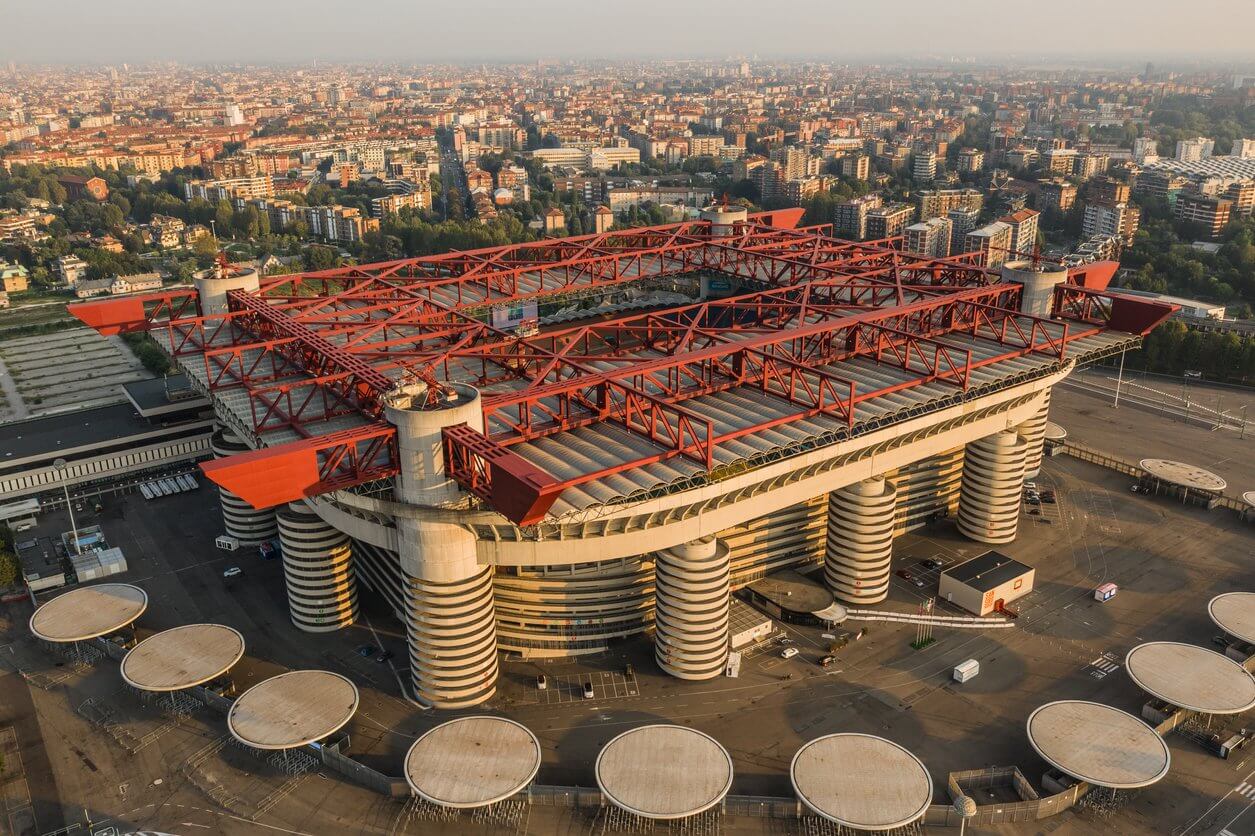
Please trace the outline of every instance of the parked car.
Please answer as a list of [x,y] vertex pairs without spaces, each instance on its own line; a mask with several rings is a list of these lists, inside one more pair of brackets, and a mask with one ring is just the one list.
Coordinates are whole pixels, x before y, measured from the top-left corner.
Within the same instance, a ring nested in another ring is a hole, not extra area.
[[778,640],[778,644],[783,645],[790,645],[794,643],[792,639],[786,636],[781,636]]
[[905,569],[901,569],[895,573],[902,579],[908,581],[913,581],[914,577],[912,573]]
[[819,659],[818,663],[820,667],[826,668],[830,666],[835,662],[836,658],[834,655],[827,655]]
[[915,577],[912,581],[914,585],[918,588],[925,588],[925,583],[921,580]]
[[935,559],[927,559],[921,562],[927,569],[934,570],[940,570],[945,565]]
[[1227,649],[1229,645],[1229,639],[1224,635],[1217,635],[1212,638],[1212,643],[1223,649]]
[[1140,486],[1136,484],[1130,485],[1130,492],[1135,493],[1139,493],[1141,490]]
[[625,664],[624,674],[625,678],[629,679],[633,679],[635,677],[634,666],[630,663]]
[[384,650],[374,658],[376,663],[384,663],[394,658],[395,654],[390,650]]
[[228,580],[238,578],[243,576],[243,570],[237,566],[231,566],[225,568],[222,575],[224,579]]
[[799,654],[798,648],[794,647],[788,647],[781,652],[781,658],[785,659],[789,659]]
[[591,681],[586,681],[583,686],[583,695],[584,699],[593,699],[595,695],[593,685]]
[[359,647],[356,651],[358,655],[364,658],[370,658],[376,651],[376,649],[373,645],[367,644]]
[[547,690],[548,684],[547,676],[543,673],[536,676],[536,685],[538,690]]

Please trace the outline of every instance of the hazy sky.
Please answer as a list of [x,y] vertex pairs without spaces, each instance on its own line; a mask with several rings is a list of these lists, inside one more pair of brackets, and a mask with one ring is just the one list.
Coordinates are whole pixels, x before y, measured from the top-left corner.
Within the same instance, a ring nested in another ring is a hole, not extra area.
[[865,0],[543,0],[444,2],[423,0],[209,0],[0,0],[0,60],[47,63],[143,62],[148,60],[285,62],[363,60],[416,62],[529,60],[537,58],[719,57],[753,53],[765,58],[811,57],[831,60],[994,55],[1085,57],[1093,61],[1151,60],[1163,64],[1187,55],[1214,62],[1255,62],[1255,0]]

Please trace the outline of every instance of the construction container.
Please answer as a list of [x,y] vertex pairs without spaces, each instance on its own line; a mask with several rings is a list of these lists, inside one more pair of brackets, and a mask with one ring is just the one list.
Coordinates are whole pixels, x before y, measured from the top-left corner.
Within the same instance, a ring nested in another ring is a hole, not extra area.
[[966,682],[975,677],[979,674],[980,670],[979,662],[974,659],[969,659],[955,666],[953,673],[953,679],[957,682],[962,683]]

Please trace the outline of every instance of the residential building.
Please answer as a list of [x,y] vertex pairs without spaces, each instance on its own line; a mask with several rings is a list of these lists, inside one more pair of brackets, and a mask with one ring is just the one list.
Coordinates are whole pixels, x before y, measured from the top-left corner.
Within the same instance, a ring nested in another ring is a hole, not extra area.
[[563,212],[554,206],[548,210],[544,217],[544,230],[546,234],[556,234],[565,231],[565,216]]
[[1177,196],[1174,208],[1174,215],[1179,221],[1197,224],[1203,228],[1205,234],[1212,238],[1217,238],[1230,219],[1234,202],[1226,198],[1183,192]]
[[920,181],[931,181],[936,178],[937,170],[937,153],[930,151],[923,151],[915,154],[912,164],[912,178]]
[[29,288],[29,273],[26,267],[20,264],[0,262],[0,289],[7,293],[13,293],[25,291]]
[[973,148],[964,148],[959,152],[956,165],[956,170],[961,173],[974,173],[983,169],[985,160],[985,155],[983,151]]
[[1140,219],[1140,211],[1136,206],[1126,203],[1114,203],[1107,201],[1096,200],[1086,202],[1082,224],[1082,237],[1087,238],[1110,236],[1120,239],[1126,246],[1131,244],[1138,227]]
[[26,213],[0,214],[0,242],[10,242],[22,240],[33,240],[41,236],[38,228],[40,216]]
[[1013,252],[1012,258],[1023,258],[1034,252],[1036,247],[1040,213],[1030,209],[1022,209],[997,219],[1001,222],[1010,226],[1012,230],[1010,248]]
[[835,229],[835,233],[838,237],[861,241],[867,237],[867,217],[869,212],[880,207],[883,202],[882,197],[877,193],[872,193],[839,204],[835,207],[833,221]]
[[953,223],[949,218],[935,217],[907,226],[904,231],[905,238],[904,249],[908,252],[939,258],[949,257]]
[[1224,195],[1233,202],[1232,214],[1242,217],[1249,217],[1255,209],[1255,179],[1231,183]]
[[900,236],[913,218],[915,211],[911,205],[903,203],[892,203],[870,211],[867,215],[867,237],[872,240],[876,240]]
[[980,214],[980,210],[976,208],[959,206],[947,211],[946,217],[950,220],[952,227],[951,243],[950,248],[953,254],[964,252],[964,246],[966,235],[976,228]]
[[1057,148],[1046,151],[1041,158],[1043,170],[1056,174],[1068,175],[1073,173],[1075,169],[1075,162],[1078,152],[1074,149]]
[[197,197],[215,204],[219,201],[236,199],[247,200],[273,197],[275,193],[273,178],[268,173],[253,176],[218,180],[194,180],[184,183],[184,196],[187,201]]
[[1086,153],[1077,155],[1074,159],[1072,174],[1080,180],[1087,180],[1106,172],[1109,165],[1109,159],[1107,155],[1103,154]]
[[598,206],[593,212],[594,228],[594,233],[599,234],[608,231],[615,221],[614,215],[613,211],[603,204]]
[[1009,260],[1009,252],[1011,248],[1013,231],[1011,225],[996,221],[967,233],[964,239],[964,252],[981,254],[980,262],[986,267],[997,267]]
[[1199,161],[1213,156],[1214,146],[1214,140],[1202,137],[1177,141],[1175,158],[1180,161],[1189,162]]
[[979,190],[968,188],[961,189],[943,189],[925,190],[918,192],[920,216],[922,220],[944,216],[953,208],[973,208],[978,212],[983,208],[984,196]]
[[606,194],[606,203],[612,212],[616,213],[634,206],[638,207],[647,203],[658,205],[668,204],[695,207],[703,207],[710,204],[715,196],[709,187],[687,186],[635,186],[637,187],[613,188],[609,189]]
[[161,289],[162,285],[161,277],[157,272],[115,277],[110,284],[110,293],[114,295],[152,291]]
[[870,158],[865,154],[852,154],[841,158],[841,173],[843,177],[864,181],[868,180],[870,169]]
[[1156,140],[1144,137],[1139,137],[1134,139],[1132,154],[1133,160],[1139,165],[1145,165],[1159,160]]
[[687,142],[688,156],[705,156],[720,157],[725,144],[723,137],[719,135],[703,135],[688,137]]
[[428,191],[415,191],[407,194],[394,194],[372,199],[371,204],[371,217],[376,218],[382,218],[388,215],[396,214],[403,208],[411,208],[417,210],[428,208]]
[[1087,194],[1095,200],[1113,203],[1127,203],[1130,198],[1130,188],[1127,183],[1109,178],[1104,178],[1095,181],[1087,186]]
[[67,255],[55,259],[55,272],[65,285],[72,286],[87,273],[88,266],[87,262],[77,256]]
[[1234,140],[1229,156],[1239,158],[1255,158],[1255,139],[1249,138],[1242,138]]
[[1038,208],[1043,211],[1049,211],[1057,213],[1064,213],[1071,209],[1076,200],[1078,192],[1077,186],[1065,180],[1060,179],[1038,180]]

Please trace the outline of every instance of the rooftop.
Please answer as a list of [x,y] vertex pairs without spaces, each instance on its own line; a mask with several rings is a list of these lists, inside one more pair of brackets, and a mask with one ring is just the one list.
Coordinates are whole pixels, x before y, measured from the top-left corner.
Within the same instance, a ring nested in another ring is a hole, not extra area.
[[942,572],[946,576],[982,592],[994,589],[1010,580],[1032,571],[1033,568],[997,551],[989,551]]
[[441,724],[421,735],[410,748],[405,760],[405,778],[416,795],[434,804],[456,808],[471,808],[489,805],[511,797],[527,787],[537,774],[541,759],[540,745],[533,733],[519,723],[501,717],[475,716],[458,718]]
[[47,601],[36,610],[30,620],[30,629],[35,636],[46,641],[64,643],[86,640],[110,634],[131,624],[147,609],[148,594],[139,587],[126,584],[106,583],[73,589]]
[[228,729],[237,740],[258,749],[271,750],[296,748],[322,739],[334,733],[348,723],[357,709],[359,696],[356,686],[343,675],[314,669],[287,672],[263,681],[246,691],[233,703],[227,718]]
[[805,806],[820,816],[845,827],[873,831],[891,830],[913,824],[925,814],[933,796],[932,778],[924,764],[906,748],[886,739],[865,734],[844,733],[825,736],[805,744],[793,758],[790,773],[795,792]]
[[1065,700],[1046,704],[1035,710],[1026,722],[1030,745],[1046,762],[1073,778],[1108,788],[1127,789],[1148,786],[1167,774],[1170,764],[1170,752],[1164,739],[1141,719],[1121,710],[1095,702]]
[[785,569],[750,584],[749,589],[785,610],[806,613],[814,613],[822,611],[833,603],[834,597],[823,585],[806,577],[791,569]]
[[1227,482],[1219,476],[1200,467],[1176,461],[1150,458],[1141,460],[1139,466],[1151,476],[1159,480],[1187,488],[1207,492],[1221,492],[1226,488]]
[[128,684],[145,691],[165,692],[186,689],[211,681],[227,672],[242,658],[245,647],[243,636],[235,629],[222,625],[206,623],[180,626],[148,637],[129,651],[121,663],[121,675]]
[[595,771],[598,786],[611,802],[629,812],[649,819],[678,819],[698,814],[718,804],[731,788],[734,766],[728,752],[710,736],[693,729],[671,725],[649,725],[624,732],[605,745],[597,757]]
[[1208,611],[1214,623],[1226,633],[1245,642],[1255,644],[1255,593],[1247,592],[1232,592],[1219,595],[1209,601]]

